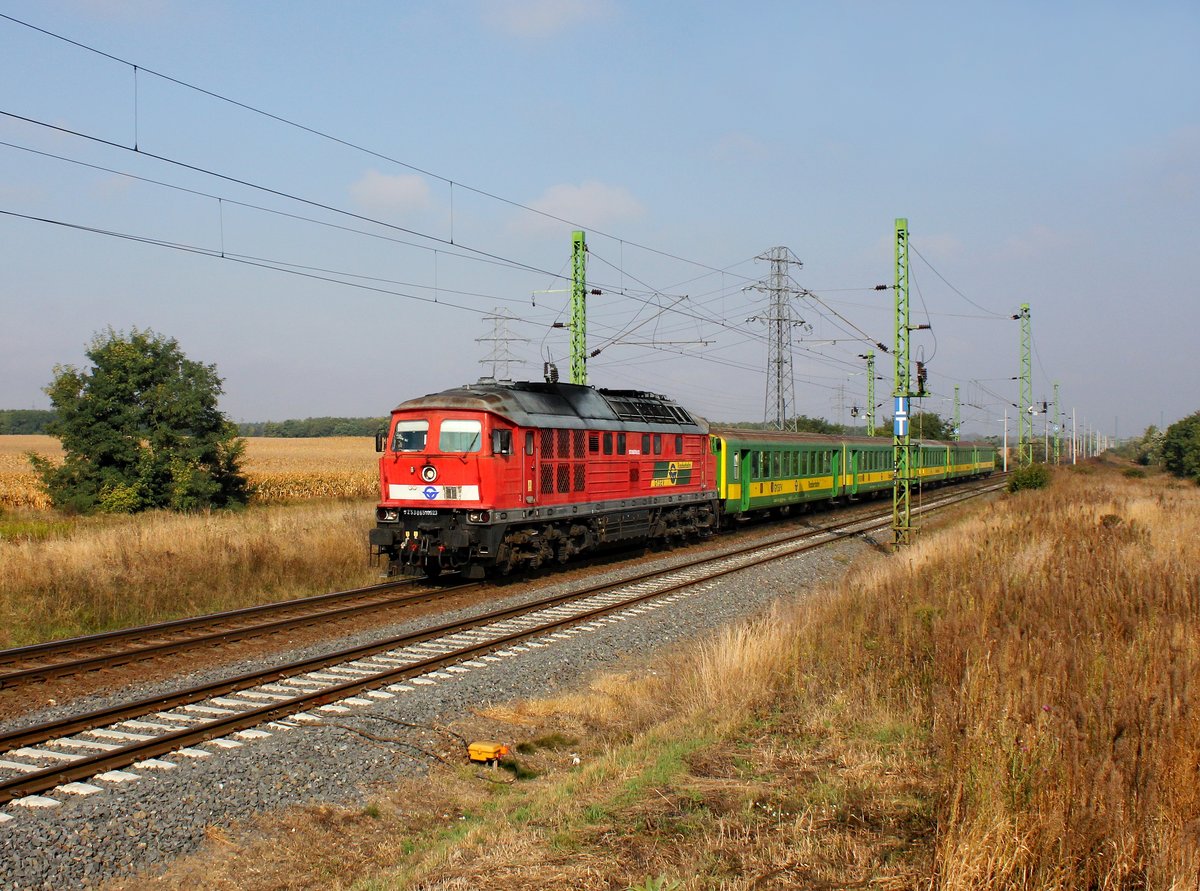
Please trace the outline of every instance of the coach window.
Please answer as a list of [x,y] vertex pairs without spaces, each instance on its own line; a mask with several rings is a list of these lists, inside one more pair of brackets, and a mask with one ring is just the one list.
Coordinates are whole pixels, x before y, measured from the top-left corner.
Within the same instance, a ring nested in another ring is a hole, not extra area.
[[627,450],[627,444],[626,433],[622,432],[617,433],[616,447],[618,455],[625,455]]
[[442,421],[439,436],[439,450],[444,453],[471,453],[480,451],[482,440],[482,426],[479,420],[457,420],[449,419]]
[[603,454],[608,455],[613,455],[613,435],[610,431],[603,433]]
[[399,420],[396,425],[394,436],[393,451],[400,452],[421,452],[425,450],[429,424],[427,420]]
[[653,453],[656,455],[662,455],[662,434],[653,434]]

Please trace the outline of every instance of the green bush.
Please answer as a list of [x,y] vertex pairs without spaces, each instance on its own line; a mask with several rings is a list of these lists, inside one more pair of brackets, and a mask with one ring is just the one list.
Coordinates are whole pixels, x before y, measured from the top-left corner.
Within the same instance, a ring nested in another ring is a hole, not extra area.
[[1045,464],[1034,463],[1027,466],[1014,470],[1009,477],[1008,486],[1008,492],[1016,492],[1025,489],[1039,489],[1047,487],[1050,481],[1050,473]]
[[191,510],[244,505],[248,497],[247,482],[239,467],[243,446],[235,427],[216,406],[223,387],[214,367],[187,359],[176,340],[134,328],[128,335],[110,329],[96,336],[86,354],[93,364],[88,369],[58,365],[47,391],[57,414],[46,430],[61,440],[65,458],[60,466],[36,454],[29,459],[55,506],[73,512],[129,513],[152,508]]
[[1200,484],[1200,411],[1173,424],[1167,429],[1162,447],[1163,463],[1166,470],[1179,477],[1190,479]]

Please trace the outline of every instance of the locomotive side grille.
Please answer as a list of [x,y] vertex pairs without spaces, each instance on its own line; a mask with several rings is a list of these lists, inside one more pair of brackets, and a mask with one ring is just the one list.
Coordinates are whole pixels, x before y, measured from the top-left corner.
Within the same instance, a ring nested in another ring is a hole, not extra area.
[[552,494],[554,491],[554,469],[552,464],[544,463],[540,467],[540,492],[543,494]]
[[542,429],[541,434],[541,448],[543,460],[554,457],[554,430],[550,429]]
[[584,450],[585,438],[583,430],[575,430],[573,433],[573,454],[575,459],[583,459],[585,456]]
[[571,464],[561,463],[557,465],[557,491],[560,493],[566,493],[570,491],[571,475]]
[[574,491],[580,492],[585,490],[585,470],[586,464],[579,463],[574,466]]
[[557,432],[557,453],[560,458],[569,458],[571,454],[570,431],[566,429],[559,429]]

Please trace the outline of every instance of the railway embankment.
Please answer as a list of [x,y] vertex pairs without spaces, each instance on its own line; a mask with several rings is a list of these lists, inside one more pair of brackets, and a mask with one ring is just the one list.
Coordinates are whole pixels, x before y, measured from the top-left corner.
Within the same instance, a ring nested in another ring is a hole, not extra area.
[[[116,887],[629,888],[759,888],[822,887],[1057,888],[1195,887],[1200,873],[1200,701],[1200,488],[1159,477],[1138,480],[1106,466],[1055,472],[1051,488],[1009,496],[926,533],[901,556],[858,561],[801,597],[777,597],[765,613],[673,646],[551,698],[482,704],[452,728],[464,737],[501,739],[516,748],[510,769],[467,766],[454,756],[453,734],[428,772],[382,786],[352,807],[318,805],[211,831],[207,846],[159,875],[145,873]],[[381,752],[394,751],[395,728],[374,741]]]

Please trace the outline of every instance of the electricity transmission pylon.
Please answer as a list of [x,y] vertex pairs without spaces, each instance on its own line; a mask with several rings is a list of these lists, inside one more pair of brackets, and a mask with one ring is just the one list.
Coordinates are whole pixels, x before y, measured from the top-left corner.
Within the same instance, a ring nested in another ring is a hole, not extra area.
[[516,319],[505,309],[495,309],[493,314],[484,317],[484,321],[493,323],[492,335],[476,338],[477,343],[490,342],[494,345],[488,355],[478,361],[481,365],[491,366],[491,379],[496,380],[511,380],[510,365],[522,365],[525,361],[514,355],[510,347],[511,343],[527,343],[529,339],[514,336],[509,329],[509,323]]
[[764,419],[779,429],[795,425],[795,388],[792,357],[792,329],[806,323],[793,317],[791,299],[803,292],[792,285],[789,268],[793,264],[801,268],[803,263],[785,246],[776,246],[755,259],[770,261],[771,268],[767,281],[751,286],[752,290],[764,291],[769,297],[768,313],[764,316],[755,316],[747,321],[763,321],[768,327],[768,351]]

